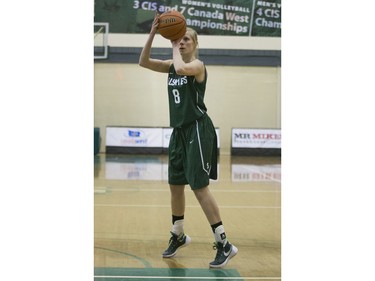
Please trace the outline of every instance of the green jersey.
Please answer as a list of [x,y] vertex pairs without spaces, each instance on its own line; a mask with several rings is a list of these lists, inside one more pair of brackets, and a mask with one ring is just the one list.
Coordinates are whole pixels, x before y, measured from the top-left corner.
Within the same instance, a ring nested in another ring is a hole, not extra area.
[[175,70],[173,63],[169,68],[168,83],[169,109],[170,113],[170,126],[176,128],[191,123],[199,118],[206,113],[207,109],[204,103],[204,97],[207,79],[207,72],[205,68],[205,79],[201,83],[197,82],[194,76],[178,75]]

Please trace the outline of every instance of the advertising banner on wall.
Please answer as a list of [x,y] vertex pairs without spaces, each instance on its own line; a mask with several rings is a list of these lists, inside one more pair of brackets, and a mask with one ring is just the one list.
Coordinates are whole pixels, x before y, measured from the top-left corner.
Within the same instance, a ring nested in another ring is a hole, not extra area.
[[201,35],[214,35],[247,36],[281,37],[281,0],[269,0],[265,1],[251,0],[214,0],[206,1],[184,0],[162,0],[158,1],[130,0],[95,0],[95,9],[94,22],[109,22],[109,33],[149,33],[155,12],[162,13],[169,10],[176,10],[183,14],[187,22],[187,26],[194,28]]
[[235,148],[276,148],[281,149],[281,129],[252,129],[232,128],[232,147]]
[[106,127],[106,146],[123,147],[162,147],[162,128],[147,128],[125,127]]

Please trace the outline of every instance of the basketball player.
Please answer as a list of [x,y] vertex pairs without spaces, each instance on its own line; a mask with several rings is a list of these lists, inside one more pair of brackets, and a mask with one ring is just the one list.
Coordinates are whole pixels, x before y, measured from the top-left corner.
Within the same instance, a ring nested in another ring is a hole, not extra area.
[[185,185],[189,184],[204,212],[211,226],[215,240],[214,247],[217,251],[214,260],[209,263],[209,267],[223,267],[237,253],[238,249],[228,241],[220,215],[217,203],[209,189],[209,179],[217,179],[217,138],[214,126],[207,113],[207,109],[204,103],[204,97],[207,79],[207,73],[204,63],[197,58],[197,34],[192,28],[187,28],[186,34],[181,39],[172,41],[173,59],[167,60],[161,60],[150,58],[152,43],[157,30],[159,17],[156,13],[149,36],[139,58],[139,65],[154,71],[168,73],[168,86],[170,121],[170,125],[173,129],[169,146],[169,160],[168,181],[170,186],[171,198],[172,221],[171,236],[168,247],[162,255],[165,258],[173,257],[179,248],[186,246],[191,242],[191,238],[184,233],[185,195],[184,191]]

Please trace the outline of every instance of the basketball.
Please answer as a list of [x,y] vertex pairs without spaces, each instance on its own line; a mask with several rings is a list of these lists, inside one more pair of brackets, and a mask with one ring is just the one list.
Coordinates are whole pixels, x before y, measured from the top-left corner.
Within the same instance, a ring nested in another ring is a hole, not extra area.
[[160,15],[159,19],[158,32],[165,38],[169,40],[176,40],[181,38],[185,35],[186,31],[186,22],[185,18],[181,13],[177,11],[172,10],[170,11],[164,12],[164,13]]

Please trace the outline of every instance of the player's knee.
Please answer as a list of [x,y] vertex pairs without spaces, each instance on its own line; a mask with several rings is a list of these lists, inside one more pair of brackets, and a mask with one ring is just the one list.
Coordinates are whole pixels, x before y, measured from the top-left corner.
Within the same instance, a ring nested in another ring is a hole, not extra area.
[[195,195],[198,200],[199,201],[203,200],[206,196],[208,192],[209,191],[208,186],[203,187],[198,189],[193,189],[193,191]]

